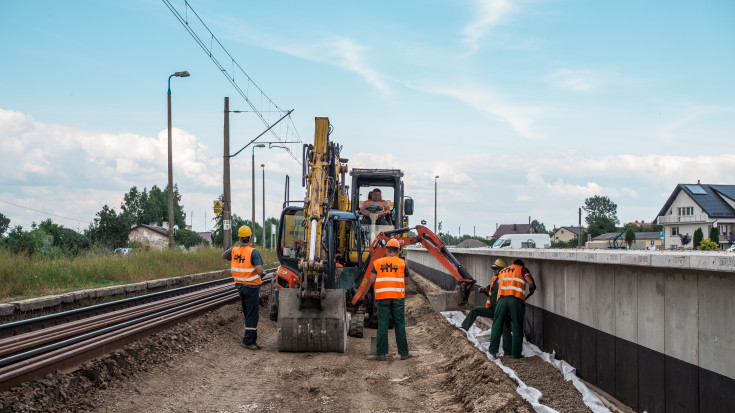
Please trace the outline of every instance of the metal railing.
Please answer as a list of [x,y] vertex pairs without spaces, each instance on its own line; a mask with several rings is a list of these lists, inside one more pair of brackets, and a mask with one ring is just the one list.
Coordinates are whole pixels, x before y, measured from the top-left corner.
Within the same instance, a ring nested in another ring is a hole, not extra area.
[[695,215],[687,216],[671,215],[659,216],[657,220],[658,224],[684,223],[693,223],[708,222],[708,214],[697,214]]

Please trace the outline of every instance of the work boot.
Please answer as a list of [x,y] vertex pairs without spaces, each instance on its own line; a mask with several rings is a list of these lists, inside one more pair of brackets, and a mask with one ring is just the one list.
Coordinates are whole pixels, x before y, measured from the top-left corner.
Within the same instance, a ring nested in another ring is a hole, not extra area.
[[406,353],[408,354],[402,354],[400,358],[403,360],[409,359],[414,357],[414,355],[410,353]]
[[248,344],[240,343],[241,347],[251,350],[260,350],[258,349],[262,348],[255,344]]
[[366,358],[369,360],[384,361],[388,360],[387,359],[385,354],[381,354],[377,355],[370,355]]

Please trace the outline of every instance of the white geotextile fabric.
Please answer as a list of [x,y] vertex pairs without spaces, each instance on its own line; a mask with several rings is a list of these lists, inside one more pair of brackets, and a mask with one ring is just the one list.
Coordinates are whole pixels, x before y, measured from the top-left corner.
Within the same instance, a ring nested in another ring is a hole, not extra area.
[[[540,403],[541,393],[538,389],[527,386],[512,369],[503,365],[500,359],[491,356],[488,352],[490,344],[491,329],[483,331],[473,324],[466,334],[469,341],[473,343],[476,347],[486,353],[489,359],[497,365],[514,380],[518,383],[517,393],[530,403],[536,412],[543,413],[558,412],[553,409]],[[595,413],[611,413],[600,400],[576,375],[576,369],[563,360],[556,360],[548,353],[543,352],[536,346],[528,342],[524,339],[522,353],[524,357],[538,356],[558,369],[567,381],[571,381],[575,388],[582,394],[584,403]],[[449,323],[459,328],[466,317],[461,311],[446,311],[441,313]],[[497,355],[503,355],[502,344]]]

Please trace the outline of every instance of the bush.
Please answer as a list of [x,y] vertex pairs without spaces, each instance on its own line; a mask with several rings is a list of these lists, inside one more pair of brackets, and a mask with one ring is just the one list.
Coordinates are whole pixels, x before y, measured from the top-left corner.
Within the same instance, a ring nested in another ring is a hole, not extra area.
[[578,246],[578,242],[577,238],[575,238],[565,242],[563,241],[552,241],[551,246],[551,248],[577,248]]
[[197,245],[202,244],[206,242],[202,237],[195,232],[190,230],[184,229],[180,229],[176,231],[175,238],[176,244],[181,245],[188,249]]
[[701,249],[704,250],[715,250],[719,249],[719,245],[708,237],[701,242]]
[[701,243],[704,237],[703,236],[703,232],[701,228],[697,228],[694,233],[693,238],[693,248],[696,249],[701,246]]

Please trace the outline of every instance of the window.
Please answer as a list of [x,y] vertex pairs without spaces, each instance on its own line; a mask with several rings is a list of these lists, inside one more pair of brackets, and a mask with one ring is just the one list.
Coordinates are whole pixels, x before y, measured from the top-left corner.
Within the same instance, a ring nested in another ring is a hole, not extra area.
[[679,234],[679,227],[671,227],[671,236],[678,236]]
[[678,210],[678,215],[683,216],[690,216],[694,215],[694,207],[679,207]]

